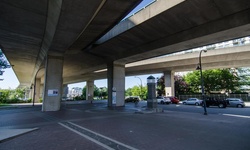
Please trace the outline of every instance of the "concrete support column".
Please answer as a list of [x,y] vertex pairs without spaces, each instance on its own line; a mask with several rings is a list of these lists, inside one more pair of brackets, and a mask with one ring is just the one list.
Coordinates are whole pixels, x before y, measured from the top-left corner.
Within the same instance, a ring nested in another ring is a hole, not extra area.
[[108,72],[107,70],[108,76],[108,106],[113,106],[111,105],[115,104],[115,106],[124,106],[125,90],[125,64],[117,63],[116,63],[113,62],[108,64]]
[[94,95],[94,81],[92,80],[91,80],[87,81],[87,83],[86,88],[87,86],[86,91],[86,100],[91,100],[92,102]]
[[60,105],[62,93],[62,82],[63,64],[63,57],[59,56],[48,56],[46,61],[45,70],[45,76],[44,89],[43,102],[42,111],[56,111],[60,110]]
[[43,98],[44,90],[44,84],[40,84],[40,93],[39,98]]
[[36,85],[35,87],[35,91],[34,95],[35,93],[35,98],[34,102],[37,103],[39,103],[40,95],[40,90],[41,86],[40,88],[41,83],[41,79],[40,78],[36,78],[35,81],[36,82],[35,85]]
[[113,65],[114,67],[113,62],[109,62],[107,65],[107,72],[108,86],[108,107],[112,107],[112,95],[113,81]]
[[63,86],[62,99],[66,100],[67,98],[68,92],[68,88],[67,84],[64,84]]
[[175,95],[174,92],[175,94],[174,89],[175,91],[174,86],[174,71],[165,71],[164,73],[165,87],[165,96],[173,96]]

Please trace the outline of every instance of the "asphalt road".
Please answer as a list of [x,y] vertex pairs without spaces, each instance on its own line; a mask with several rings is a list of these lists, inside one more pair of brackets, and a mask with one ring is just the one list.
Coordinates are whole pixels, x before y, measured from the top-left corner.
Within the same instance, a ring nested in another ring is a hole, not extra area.
[[203,150],[249,150],[250,146],[249,142],[250,136],[250,122],[249,107],[243,108],[232,108],[220,109],[216,107],[208,108],[208,116],[203,116],[203,107],[197,106],[177,105],[173,104],[167,105],[157,105],[164,110],[164,112],[154,113],[134,113],[138,110],[142,110],[146,106],[147,102],[140,102],[137,106],[133,103],[126,103],[124,107],[107,108],[107,101],[96,101],[92,103],[85,101],[77,101],[63,103],[61,111],[51,112],[41,112],[41,106],[30,106],[7,108],[0,109],[0,136],[1,130],[9,132],[19,130],[38,129],[0,142],[0,149],[3,150],[54,150],[71,149],[78,150],[87,149],[91,150],[116,149],[164,150],[192,150],[196,149]]
[[[211,114],[217,114],[222,115],[226,114],[239,115],[246,116],[250,118],[250,106],[247,106],[243,108],[230,107],[224,108],[219,108],[215,106],[209,106],[211,107],[207,107],[207,111],[208,115]],[[204,109],[202,106],[188,105],[184,105],[181,103],[179,104],[168,104],[170,105],[164,104],[158,104],[157,107],[161,108],[166,111],[181,112],[199,113],[202,114],[204,113]],[[138,105],[137,107],[146,107],[147,104],[146,101],[141,101]],[[125,103],[126,107],[135,107],[134,103]]]

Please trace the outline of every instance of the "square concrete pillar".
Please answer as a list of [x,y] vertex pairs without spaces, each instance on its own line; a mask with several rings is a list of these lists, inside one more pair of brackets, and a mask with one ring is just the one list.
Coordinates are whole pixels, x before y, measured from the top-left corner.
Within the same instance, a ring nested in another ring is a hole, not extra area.
[[35,89],[35,97],[34,95],[35,99],[34,102],[37,103],[39,103],[40,95],[40,84],[41,86],[40,82],[41,84],[41,79],[40,78],[36,78],[35,83],[36,81],[35,86],[36,84]]
[[86,100],[93,100],[94,96],[94,81],[92,80],[88,81],[87,82],[86,95]]
[[117,63],[111,63],[113,64],[108,64],[108,106],[113,106],[111,105],[120,106],[124,106],[125,92],[125,64]]
[[165,96],[173,96],[175,95],[174,92],[175,94],[174,89],[175,91],[174,86],[174,72],[172,71],[165,71],[164,73],[165,87]]
[[62,93],[62,82],[63,64],[63,57],[59,56],[48,56],[46,61],[45,72],[44,90],[43,99],[42,111],[56,111],[60,110],[60,105]]
[[63,90],[62,95],[62,99],[65,100],[67,99],[68,92],[68,88],[69,89],[67,84],[65,84],[64,83],[63,88],[62,92]]

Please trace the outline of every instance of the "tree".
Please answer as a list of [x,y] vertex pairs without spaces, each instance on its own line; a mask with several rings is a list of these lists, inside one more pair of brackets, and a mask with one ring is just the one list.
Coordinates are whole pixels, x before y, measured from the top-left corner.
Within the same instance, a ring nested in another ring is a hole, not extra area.
[[186,82],[183,77],[184,76],[176,75],[175,74],[174,79],[175,83],[174,81],[175,91],[175,96],[177,96],[184,93],[191,93],[191,89],[190,87]]
[[7,68],[10,68],[11,66],[8,62],[3,53],[1,49],[0,50],[0,75],[3,75],[4,71],[3,70]]
[[94,95],[92,96],[97,97],[95,96],[99,97],[100,93],[100,92],[99,88],[95,85],[94,86]]
[[234,72],[232,69],[222,69],[221,72],[221,82],[218,83],[221,85],[221,90],[225,89],[224,90],[228,93],[230,92],[234,92],[238,90],[239,90],[240,85],[239,82],[239,78]]
[[156,89],[158,97],[159,96],[164,95],[165,91],[165,83],[164,76],[163,74],[160,78],[156,78],[157,80],[157,84],[156,82],[157,86]]
[[242,91],[246,91],[250,89],[250,68],[234,68],[236,69],[232,69],[232,73],[239,78],[239,82],[240,90]]
[[99,95],[101,99],[107,99],[108,95],[108,91],[107,87],[100,87],[99,90]]
[[25,95],[25,90],[27,89],[23,88],[18,88],[14,90],[10,89],[0,89],[0,103],[16,103],[31,102],[28,100],[24,101]]
[[2,90],[1,88],[0,93],[0,103],[5,103],[9,98],[11,91],[6,89],[7,90]]
[[184,81],[189,85],[190,91],[192,93],[200,92],[199,91],[199,86],[201,85],[200,82],[201,84],[200,79],[200,75],[199,71],[193,71],[195,72],[190,72],[188,73],[184,76],[183,77]]
[[[227,92],[233,92],[237,90],[239,86],[239,78],[233,74],[231,69],[214,69],[210,70],[207,70],[203,71],[204,86],[205,92],[210,93],[214,91],[221,91],[223,90]],[[198,71],[193,71],[195,72],[191,72],[184,76],[184,80],[189,84],[192,92],[199,92],[201,83],[200,78],[200,72]]]
[[12,99],[24,99],[25,95],[25,88],[18,88],[14,90],[13,90],[10,95],[9,98]]
[[[100,97],[101,91],[95,84],[94,86],[94,93],[93,97]],[[82,90],[82,93],[81,97],[82,99],[86,99],[87,94],[86,96],[87,87],[85,85]],[[102,92],[103,96],[106,95],[108,95],[104,92],[107,91],[107,87],[105,91],[105,88],[104,89],[104,90]]]
[[147,99],[147,87],[146,86],[142,86],[142,89],[141,86],[135,86],[131,88],[129,88],[125,91],[125,95],[128,96],[140,96],[141,99]]
[[82,90],[82,94],[81,97],[86,100],[86,95],[87,87],[85,85]]
[[[175,96],[177,96],[182,93],[188,93],[192,90],[190,90],[190,86],[186,83],[183,77],[179,75],[174,75],[174,80],[175,92]],[[157,95],[164,95],[165,93],[165,82],[164,75],[163,75],[159,78],[157,78]]]

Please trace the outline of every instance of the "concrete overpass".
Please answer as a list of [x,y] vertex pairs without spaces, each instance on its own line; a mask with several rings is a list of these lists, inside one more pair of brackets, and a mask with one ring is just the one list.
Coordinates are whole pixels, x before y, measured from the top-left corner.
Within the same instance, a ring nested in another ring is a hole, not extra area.
[[[194,51],[192,52],[188,52],[180,54],[170,55],[142,60],[137,62],[129,63],[125,65],[125,72],[126,76],[131,76],[148,74],[163,73],[166,71],[182,72],[185,71],[194,71],[196,68],[199,61],[199,51]],[[228,47],[208,50],[208,52],[202,54],[202,65],[204,70],[209,69],[227,68],[248,67],[250,66],[250,43],[245,45],[237,45],[232,47]],[[75,82],[86,81],[94,78],[95,80],[100,79],[106,79],[107,71],[108,70],[104,69],[91,74],[83,75],[84,80],[76,80]]]
[[[199,60],[199,50],[194,51],[190,50],[181,54],[170,55],[138,61],[133,63],[129,63],[125,65],[125,76],[134,76],[148,74],[163,73],[165,77],[165,81],[166,81],[165,85],[167,85],[165,91],[171,95],[174,95],[174,72],[192,71],[196,70]],[[250,67],[250,44],[245,45],[235,45],[230,47],[218,48],[207,50],[207,53],[202,53],[202,66],[203,70],[212,69],[232,68],[245,67]],[[94,78],[95,80],[100,79],[106,79],[107,71],[106,69],[98,71],[92,74],[83,75],[85,81],[87,81]],[[82,80],[77,81],[81,82]]]
[[[0,2],[2,6],[0,33],[1,47],[11,64],[14,65],[14,70],[19,80],[22,85],[31,86],[34,82],[35,77],[39,80],[44,77],[45,82],[44,95],[44,111],[55,110],[59,109],[58,103],[60,102],[62,84],[73,82],[76,80],[83,80],[85,75],[92,74],[98,70],[108,68],[107,76],[109,89],[113,87],[122,87],[116,91],[119,97],[124,97],[124,91],[123,82],[125,75],[125,64],[141,60],[197,47],[209,44],[245,36],[249,35],[250,30],[250,2],[247,0],[220,0],[216,1],[206,0],[159,0],[133,16],[126,20],[117,24],[120,20],[140,2],[140,0],[121,1],[92,1],[88,0],[80,1],[60,0],[56,1],[50,0],[35,1],[27,0],[21,2],[14,0],[4,0]],[[118,106],[124,105],[124,103],[119,101]],[[113,105],[110,99],[108,106]],[[113,92],[110,89],[109,98]],[[115,26],[110,32],[107,31]],[[41,69],[44,65],[45,70]],[[59,89],[54,91],[50,89]]]
[[[165,71],[172,71],[176,72],[187,71],[193,71],[196,69],[197,65],[199,62],[199,51],[196,51],[196,52],[181,54],[167,56],[156,58],[149,59],[132,63],[126,65],[126,75],[136,75],[143,74],[158,73],[162,73]],[[220,49],[216,49],[208,50],[207,53],[202,53],[202,67],[204,70],[209,69],[227,68],[248,67],[250,66],[250,44],[239,46],[238,46],[222,48]]]

